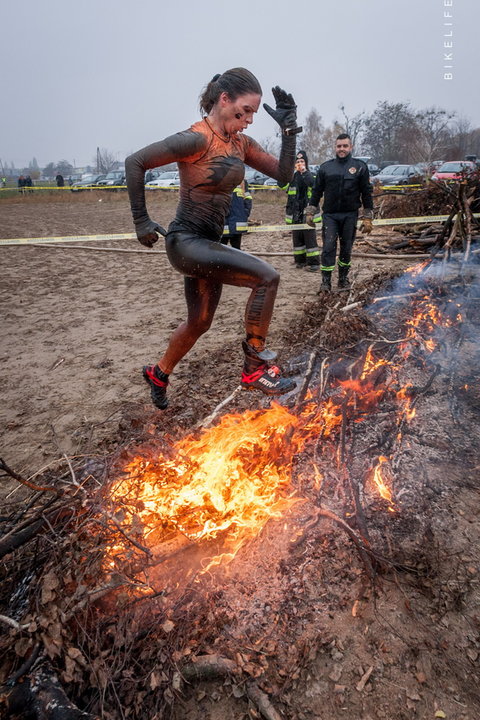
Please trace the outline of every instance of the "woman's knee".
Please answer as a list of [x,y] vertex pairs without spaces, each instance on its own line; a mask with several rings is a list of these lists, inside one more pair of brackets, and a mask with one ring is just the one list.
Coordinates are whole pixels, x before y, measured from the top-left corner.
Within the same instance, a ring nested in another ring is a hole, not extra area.
[[213,318],[206,316],[196,317],[192,319],[189,319],[187,325],[189,333],[197,338],[207,332],[210,328],[212,324]]
[[280,275],[276,269],[269,265],[264,271],[259,279],[258,277],[257,287],[277,288],[279,284],[280,279]]

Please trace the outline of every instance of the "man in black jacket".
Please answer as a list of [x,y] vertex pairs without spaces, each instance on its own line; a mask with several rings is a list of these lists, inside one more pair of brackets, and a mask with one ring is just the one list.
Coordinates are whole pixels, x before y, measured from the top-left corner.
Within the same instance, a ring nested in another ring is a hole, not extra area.
[[306,209],[306,222],[313,227],[321,220],[316,209],[323,195],[322,229],[323,247],[321,258],[322,282],[321,291],[331,292],[331,276],[335,266],[338,238],[340,242],[340,250],[338,260],[338,287],[343,290],[349,287],[348,275],[351,264],[351,252],[355,237],[359,207],[364,206],[360,231],[367,234],[371,233],[373,218],[373,200],[368,168],[363,161],[353,158],[351,154],[353,148],[351,139],[345,132],[337,136],[335,148],[336,157],[322,164],[317,174],[309,205]]

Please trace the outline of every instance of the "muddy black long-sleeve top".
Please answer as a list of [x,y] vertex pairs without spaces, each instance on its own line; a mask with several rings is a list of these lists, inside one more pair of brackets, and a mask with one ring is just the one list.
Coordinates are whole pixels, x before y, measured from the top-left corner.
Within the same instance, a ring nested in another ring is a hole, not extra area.
[[264,150],[255,140],[241,133],[226,138],[217,133],[209,123],[207,117],[187,129],[148,146],[127,157],[125,164],[127,185],[134,222],[139,224],[149,220],[145,199],[144,176],[146,170],[177,161],[180,178],[180,197],[175,219],[169,229],[192,231],[207,238],[217,240],[222,236],[225,219],[229,206],[232,191],[244,178],[244,163],[273,178],[282,186],[292,179],[295,157],[295,136],[282,136],[281,152],[278,159]]
[[349,155],[345,158],[335,158],[322,164],[318,170],[310,201],[312,206],[317,206],[323,195],[324,199],[323,211],[327,213],[350,212],[358,210],[362,204],[367,216],[372,216],[373,210],[373,203],[372,186],[370,182],[368,167],[364,162]]

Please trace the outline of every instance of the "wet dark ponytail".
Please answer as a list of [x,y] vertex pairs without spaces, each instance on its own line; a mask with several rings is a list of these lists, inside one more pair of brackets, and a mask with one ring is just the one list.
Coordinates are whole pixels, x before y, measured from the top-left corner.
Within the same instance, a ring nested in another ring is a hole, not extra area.
[[234,68],[224,72],[223,74],[216,74],[208,84],[204,90],[200,98],[200,109],[203,115],[208,115],[222,93],[226,92],[231,100],[235,100],[238,96],[249,93],[262,94],[262,89],[256,77],[249,71],[244,68]]

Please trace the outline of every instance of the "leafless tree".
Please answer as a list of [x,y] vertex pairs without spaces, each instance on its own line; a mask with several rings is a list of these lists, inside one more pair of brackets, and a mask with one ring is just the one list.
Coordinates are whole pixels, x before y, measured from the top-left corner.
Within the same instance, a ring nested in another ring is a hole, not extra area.
[[415,114],[415,122],[417,131],[413,133],[412,139],[412,143],[417,159],[430,163],[432,160],[437,159],[442,150],[447,144],[451,135],[450,128],[450,124],[456,113],[450,113],[445,110],[433,106]]
[[415,161],[415,153],[413,146],[420,132],[416,122],[414,113],[411,109],[409,103],[402,102],[398,103],[390,103],[386,101],[380,101],[373,112],[365,118],[365,131],[363,137],[363,147],[367,154],[377,161],[390,161],[404,163]]
[[278,155],[279,151],[279,140],[275,137],[270,136],[263,138],[260,142],[261,146],[265,151],[274,155]]
[[96,156],[93,161],[93,164],[96,168],[98,173],[102,173],[106,174],[114,168],[116,163],[116,158],[113,152],[105,148],[97,148],[97,152]]
[[325,136],[325,129],[321,117],[315,108],[311,109],[303,124],[304,129],[298,140],[297,147],[306,152],[310,163],[317,163],[322,162],[326,155],[327,147]]
[[339,108],[341,111],[343,116],[344,122],[343,121],[344,131],[350,136],[353,145],[360,151],[360,140],[364,127],[366,114],[363,111],[353,116],[348,115],[343,104]]

